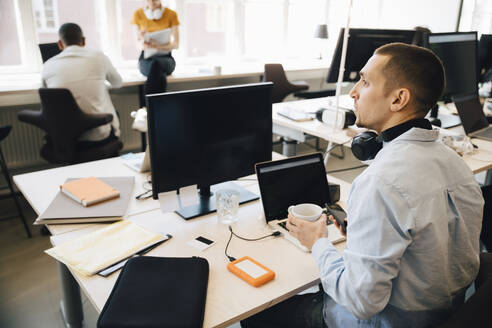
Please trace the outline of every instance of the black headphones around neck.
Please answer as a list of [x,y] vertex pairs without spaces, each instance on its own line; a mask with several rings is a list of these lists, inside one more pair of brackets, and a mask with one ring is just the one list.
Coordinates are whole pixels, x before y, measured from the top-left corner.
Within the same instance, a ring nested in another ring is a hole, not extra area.
[[374,132],[367,131],[359,134],[353,138],[351,148],[354,155],[358,160],[364,161],[374,159],[377,153],[382,149],[383,141],[387,142],[391,141],[414,127],[432,130],[432,125],[427,119],[421,118],[407,121],[401,124],[395,126],[384,131],[379,136]]

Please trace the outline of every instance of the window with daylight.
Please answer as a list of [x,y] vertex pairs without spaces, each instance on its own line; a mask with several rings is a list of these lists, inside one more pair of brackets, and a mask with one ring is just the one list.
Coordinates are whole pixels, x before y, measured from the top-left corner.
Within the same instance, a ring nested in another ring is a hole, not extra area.
[[[179,66],[194,65],[216,65],[226,63],[262,62],[271,61],[309,61],[321,57],[329,61],[336,43],[340,28],[346,25],[349,1],[330,0],[162,0],[164,4],[177,12],[181,24],[179,28],[180,48],[173,52]],[[60,25],[66,22],[74,22],[81,26],[85,34],[87,47],[103,50],[117,67],[135,68],[139,52],[133,27],[130,23],[135,10],[145,5],[145,0],[0,0],[0,33],[5,51],[0,51],[0,72],[41,72],[42,65],[37,48],[38,43],[57,42],[57,31]],[[464,0],[459,18],[461,0],[416,0],[409,2],[405,0],[354,0],[353,5],[350,26],[355,27],[401,29],[411,29],[418,25],[428,27],[434,32],[454,32],[458,26],[460,31],[476,30],[481,34],[492,34],[492,2],[487,0]],[[313,34],[318,24],[328,24],[328,39],[316,39]]]
[[34,14],[36,22],[36,27],[39,32],[50,33],[56,32],[58,24],[57,14],[57,10],[56,6],[57,4],[56,0],[33,0],[32,2]]
[[0,51],[0,67],[11,66],[17,66],[22,64],[20,40],[20,35],[18,25],[18,17],[14,0],[2,0],[0,3],[0,38],[2,41],[2,51]]
[[58,29],[60,25],[69,22],[76,23],[82,28],[86,41],[86,46],[95,49],[101,49],[102,24],[98,22],[98,14],[97,0],[87,0],[83,1],[75,0],[32,0],[32,7],[36,23],[36,34],[38,39],[38,43],[48,43],[58,41]]

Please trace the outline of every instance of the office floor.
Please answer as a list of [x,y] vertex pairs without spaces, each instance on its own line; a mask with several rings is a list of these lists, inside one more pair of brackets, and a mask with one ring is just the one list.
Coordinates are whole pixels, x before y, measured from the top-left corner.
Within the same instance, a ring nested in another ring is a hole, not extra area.
[[[35,327],[64,327],[60,314],[59,303],[61,296],[57,267],[54,259],[42,252],[51,247],[48,236],[41,235],[40,227],[31,225],[36,216],[26,201],[22,199],[23,208],[33,235],[32,239],[27,238],[23,225],[18,217],[6,220],[0,220],[0,327],[18,328]],[[350,149],[346,149],[346,155],[344,160],[333,158],[329,160],[327,171],[361,165],[359,161],[352,156]],[[98,314],[86,297],[82,295],[85,323],[85,327],[96,327]],[[0,200],[0,218],[7,217],[16,213],[14,202],[10,198]],[[332,174],[342,179],[350,182],[364,169],[359,169]],[[312,147],[302,144],[298,146],[298,155],[314,151]],[[280,146],[274,146],[274,150],[280,152]],[[326,143],[321,142],[322,149],[326,149]],[[240,324],[236,324],[231,327],[237,328]],[[5,185],[2,180],[0,186]]]

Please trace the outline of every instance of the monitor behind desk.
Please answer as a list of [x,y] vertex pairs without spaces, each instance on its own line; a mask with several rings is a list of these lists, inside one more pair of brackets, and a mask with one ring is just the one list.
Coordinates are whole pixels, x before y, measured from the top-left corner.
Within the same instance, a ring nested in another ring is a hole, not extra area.
[[452,114],[442,113],[442,110],[439,114],[439,108],[442,107],[436,104],[437,105],[433,107],[429,113],[429,117],[430,122],[434,125],[445,129],[450,128],[461,125],[462,124],[459,116],[457,115]]

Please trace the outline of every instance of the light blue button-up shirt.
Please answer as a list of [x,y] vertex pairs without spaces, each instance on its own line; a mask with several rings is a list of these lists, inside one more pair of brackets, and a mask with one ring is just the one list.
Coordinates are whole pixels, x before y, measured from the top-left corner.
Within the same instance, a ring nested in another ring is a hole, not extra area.
[[325,291],[324,308],[324,317],[328,327],[426,327],[440,322],[447,317],[456,306],[463,302],[464,290],[474,279],[479,269],[479,241],[484,203],[481,191],[469,168],[456,153],[438,141],[439,131],[413,128],[390,142],[386,143],[371,164],[352,184],[348,205],[348,223],[346,248],[343,255],[339,254],[327,238],[322,238],[314,244],[312,252],[320,271],[321,281]]

